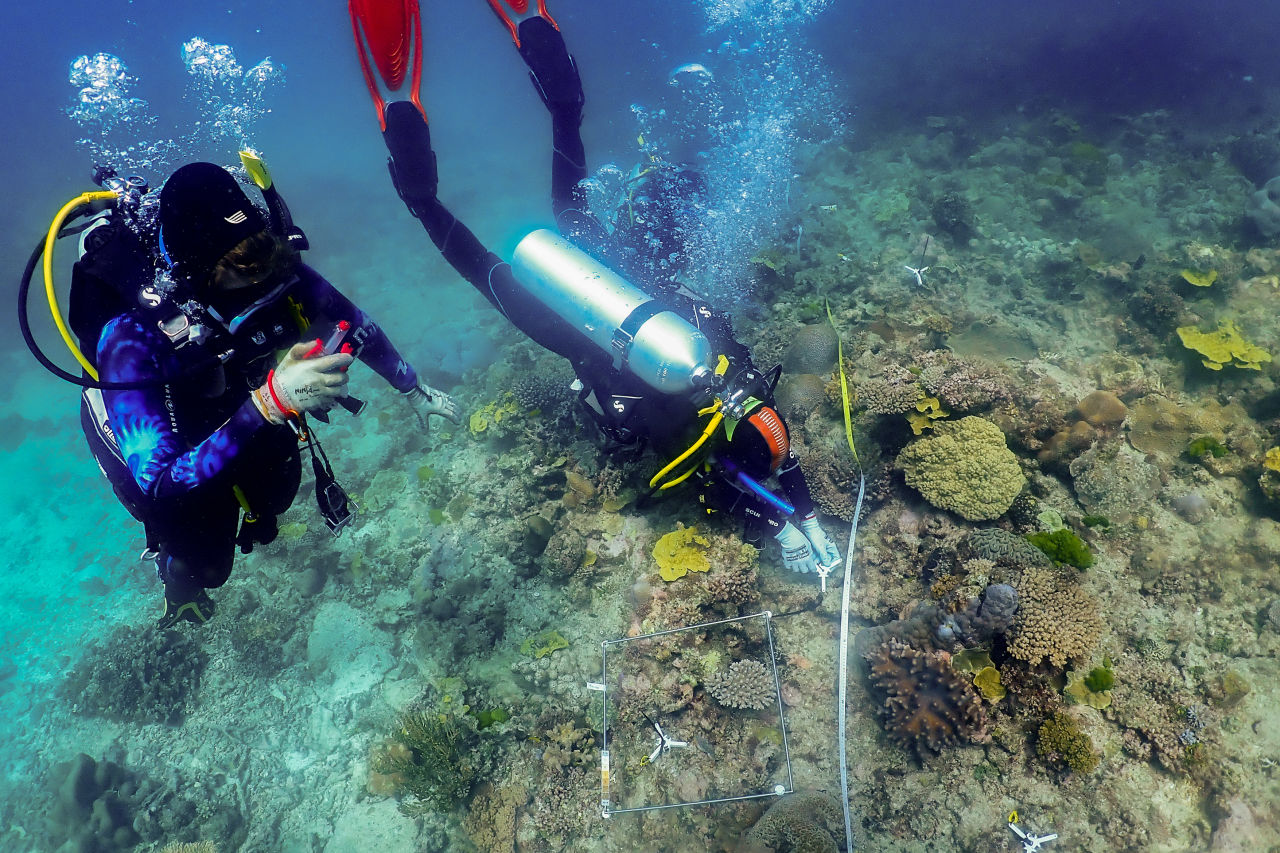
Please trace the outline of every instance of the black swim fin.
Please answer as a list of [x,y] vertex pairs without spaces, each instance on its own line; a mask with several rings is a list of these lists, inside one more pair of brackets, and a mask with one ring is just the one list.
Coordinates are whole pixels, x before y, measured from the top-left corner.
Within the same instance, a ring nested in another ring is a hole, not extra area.
[[393,183],[400,197],[414,214],[420,217],[427,204],[436,198],[438,179],[436,156],[431,146],[429,127],[424,117],[413,103],[406,101],[395,101],[387,105],[385,113],[386,125],[383,136],[391,157],[388,164]]

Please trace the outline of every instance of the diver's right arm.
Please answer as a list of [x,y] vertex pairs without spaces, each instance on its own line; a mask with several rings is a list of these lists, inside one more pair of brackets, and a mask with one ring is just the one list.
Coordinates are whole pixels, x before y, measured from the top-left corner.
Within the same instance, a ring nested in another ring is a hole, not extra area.
[[[132,390],[104,391],[103,396],[111,427],[128,468],[143,493],[154,499],[183,494],[216,478],[227,468],[247,440],[269,424],[249,396],[226,422],[193,448],[178,432],[172,391],[170,385],[156,385]],[[154,330],[146,327],[130,314],[115,318],[104,327],[98,350],[98,363],[102,380],[114,382],[146,382],[181,371],[173,358],[164,358],[171,346]]]
[[[327,409],[344,391],[347,379],[343,371],[353,357],[342,353],[308,359],[309,343],[296,345],[284,356],[261,388],[254,389],[222,425],[192,447],[179,430],[179,412],[171,384],[155,384],[130,390],[102,392],[109,423],[126,464],[140,489],[152,499],[182,495],[217,478],[230,466],[250,438],[269,424],[281,425],[297,413]],[[183,368],[172,355],[171,346],[158,331],[139,322],[136,317],[126,313],[105,325],[98,349],[99,374],[105,381],[144,384],[165,376],[177,376]],[[177,381],[200,381],[198,377]]]

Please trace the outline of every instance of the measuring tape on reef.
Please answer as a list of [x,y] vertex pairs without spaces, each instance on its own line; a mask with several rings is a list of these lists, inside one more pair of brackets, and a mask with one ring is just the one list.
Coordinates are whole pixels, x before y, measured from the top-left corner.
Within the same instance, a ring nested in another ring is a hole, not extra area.
[[843,813],[847,853],[853,853],[852,826],[848,787],[846,725],[849,614],[851,587],[851,579],[856,543],[856,534],[865,495],[865,478],[854,442],[851,421],[851,402],[847,379],[844,368],[842,339],[827,304],[826,309],[828,320],[837,335],[838,347],[838,362],[846,437],[859,474],[858,494],[847,547],[845,568],[842,588],[838,662],[838,745]]

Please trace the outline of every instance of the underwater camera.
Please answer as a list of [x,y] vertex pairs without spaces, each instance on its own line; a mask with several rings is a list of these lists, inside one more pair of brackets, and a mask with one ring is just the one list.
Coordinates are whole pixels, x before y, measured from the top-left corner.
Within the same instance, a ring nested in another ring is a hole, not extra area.
[[318,507],[328,529],[336,536],[350,523],[354,515],[353,505],[344,488],[330,476],[325,478],[327,482],[316,481],[316,491]]

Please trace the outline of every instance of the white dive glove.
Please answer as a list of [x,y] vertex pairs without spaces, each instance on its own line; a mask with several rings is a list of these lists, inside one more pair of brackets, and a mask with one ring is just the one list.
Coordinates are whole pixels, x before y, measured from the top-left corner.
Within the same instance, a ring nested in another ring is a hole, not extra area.
[[815,514],[811,512],[801,520],[800,528],[811,544],[816,554],[817,560],[820,566],[828,570],[836,568],[841,561],[840,551],[829,539],[821,528]]
[[428,415],[438,415],[445,418],[456,425],[460,422],[456,402],[448,395],[443,392],[425,385],[420,384],[402,393],[402,395],[413,409],[423,431],[426,432],[429,428]]
[[817,559],[810,541],[801,530],[787,521],[774,538],[779,542],[784,565],[790,570],[802,573],[816,572],[818,568]]
[[297,414],[328,410],[338,399],[345,396],[349,378],[345,371],[355,358],[351,354],[339,353],[308,358],[307,354],[315,347],[311,341],[293,345],[270,374],[266,383],[254,391],[252,397],[259,410],[268,421],[282,425]]

